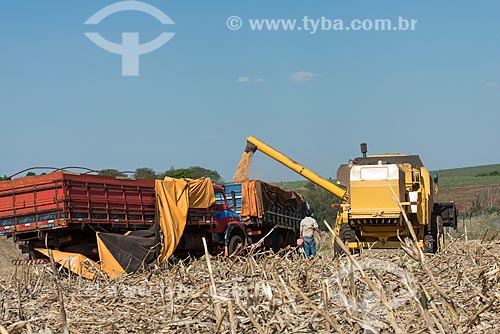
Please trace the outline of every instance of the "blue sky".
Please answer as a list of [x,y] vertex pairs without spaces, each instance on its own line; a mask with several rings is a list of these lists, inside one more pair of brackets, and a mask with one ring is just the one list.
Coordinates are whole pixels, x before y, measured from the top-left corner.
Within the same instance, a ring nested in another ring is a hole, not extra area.
[[[176,23],[165,27],[145,13],[123,12],[110,16],[96,26],[88,27],[83,23],[97,11],[115,1],[74,0],[25,0],[3,2],[0,8],[0,102],[1,118],[0,136],[3,146],[0,173],[9,175],[25,168],[38,165],[58,166],[79,165],[97,169],[110,168],[129,170],[144,166],[160,170],[198,165],[217,170],[229,182],[244,148],[246,136],[253,135],[326,177],[334,177],[338,166],[359,154],[359,143],[367,142],[370,153],[418,153],[430,170],[499,163],[500,82],[500,3],[496,0],[482,1],[480,6],[472,1],[205,1],[145,1],[166,12]],[[332,18],[346,20],[408,17],[418,19],[416,31],[395,32],[359,31],[324,31],[313,34],[303,31],[252,31],[246,26],[235,32],[226,28],[226,19],[234,14],[244,20],[258,18]],[[121,58],[98,47],[83,35],[93,30],[111,41],[120,42],[122,32],[140,32],[141,43],[153,39],[162,31],[176,32],[174,38],[158,50],[140,57],[140,77],[121,77]],[[291,172],[261,154],[256,155],[252,172],[253,177],[270,181],[300,179]],[[314,73],[312,81],[292,83],[290,76],[298,72]],[[260,82],[237,82],[243,76]]]

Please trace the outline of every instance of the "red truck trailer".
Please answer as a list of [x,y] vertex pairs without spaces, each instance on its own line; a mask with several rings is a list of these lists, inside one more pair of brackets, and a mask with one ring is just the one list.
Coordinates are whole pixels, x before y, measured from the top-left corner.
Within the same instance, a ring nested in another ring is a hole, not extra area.
[[[0,181],[0,235],[12,237],[30,251],[47,246],[63,251],[80,253],[92,258],[98,257],[94,232],[124,233],[128,231],[145,230],[155,225],[156,207],[155,180],[140,180],[85,174],[78,174],[66,172],[54,172],[47,175],[24,177],[8,181]],[[236,225],[232,230],[239,235],[244,235],[244,229],[239,219],[239,215],[230,210],[222,187],[213,184],[217,204],[207,209],[190,209],[183,238],[178,246],[178,250],[187,252],[200,249],[201,236],[205,236],[211,248],[223,249],[225,240],[225,231],[228,225]]]

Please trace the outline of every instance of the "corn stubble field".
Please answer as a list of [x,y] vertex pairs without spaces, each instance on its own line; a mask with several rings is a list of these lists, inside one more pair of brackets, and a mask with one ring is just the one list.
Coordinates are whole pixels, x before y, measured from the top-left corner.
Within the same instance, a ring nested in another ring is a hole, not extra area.
[[157,268],[147,273],[135,274],[112,282],[104,278],[88,281],[60,271],[54,275],[51,265],[20,267],[11,276],[0,279],[0,333],[274,333],[316,333],[326,332],[349,333],[491,333],[500,332],[500,243],[490,234],[479,240],[449,239],[444,250],[435,255],[421,254],[409,240],[403,250],[367,250],[358,255],[335,258],[329,240],[321,240],[320,254],[315,258],[307,261],[297,249],[285,249],[275,254],[264,253],[226,258],[214,257],[174,261],[164,268]]

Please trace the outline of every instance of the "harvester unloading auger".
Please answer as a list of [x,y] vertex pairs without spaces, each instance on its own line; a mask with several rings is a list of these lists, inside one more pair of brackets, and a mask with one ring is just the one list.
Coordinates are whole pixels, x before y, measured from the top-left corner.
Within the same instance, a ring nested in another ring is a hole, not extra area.
[[351,249],[368,248],[400,248],[400,238],[410,237],[410,232],[403,219],[402,207],[405,212],[419,241],[420,246],[427,252],[436,252],[444,241],[444,227],[457,227],[457,212],[453,202],[434,202],[435,186],[438,180],[436,174],[433,180],[418,155],[382,155],[366,156],[367,148],[366,144],[361,144],[362,156],[352,160],[347,164],[341,165],[337,172],[337,181],[341,186],[336,185],[320,176],[254,137],[250,136],[247,140],[246,152],[260,151],[284,165],[334,195],[342,201],[336,219],[335,232]]

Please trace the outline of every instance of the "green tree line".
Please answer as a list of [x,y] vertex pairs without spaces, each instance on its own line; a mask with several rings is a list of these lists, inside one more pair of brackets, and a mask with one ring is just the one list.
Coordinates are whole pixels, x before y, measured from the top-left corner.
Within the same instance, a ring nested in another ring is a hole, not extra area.
[[[156,171],[152,168],[146,167],[137,168],[132,175],[133,178],[138,179],[163,179],[164,177],[181,178],[188,178],[195,179],[199,178],[204,177],[210,178],[214,183],[222,184],[224,182],[222,178],[219,173],[215,170],[208,169],[198,166],[194,166],[187,168],[177,168],[172,167],[168,170],[161,172]],[[111,176],[116,177],[126,177],[128,175],[115,169],[104,169],[99,171],[99,175]]]
[[332,204],[339,204],[340,200],[327,191],[309,181],[307,181],[306,185],[295,189],[294,190],[304,196],[313,210],[313,215],[321,229],[325,231],[326,227],[324,224],[323,219],[327,221],[332,228],[335,223],[335,219],[337,215],[338,209],[332,208]]
[[274,184],[286,190],[292,190],[297,192],[304,196],[313,210],[313,215],[322,230],[327,229],[323,222],[325,219],[333,228],[338,210],[337,208],[332,208],[332,204],[340,204],[340,200],[330,193],[322,188],[309,181],[294,181],[290,182],[279,182]]
[[[98,175],[117,177],[126,178],[131,177],[137,179],[162,179],[166,177],[179,178],[186,178],[197,179],[202,177],[206,177],[211,179],[213,183],[221,184],[225,183],[221,176],[217,171],[197,166],[193,166],[186,168],[176,168],[172,167],[166,171],[160,172],[148,167],[137,168],[134,172],[123,172],[116,169],[109,168],[98,171]],[[36,174],[35,172],[31,171],[25,174],[25,176],[39,176],[47,174],[45,173]],[[9,176],[5,175],[0,177],[0,181],[11,180]]]

